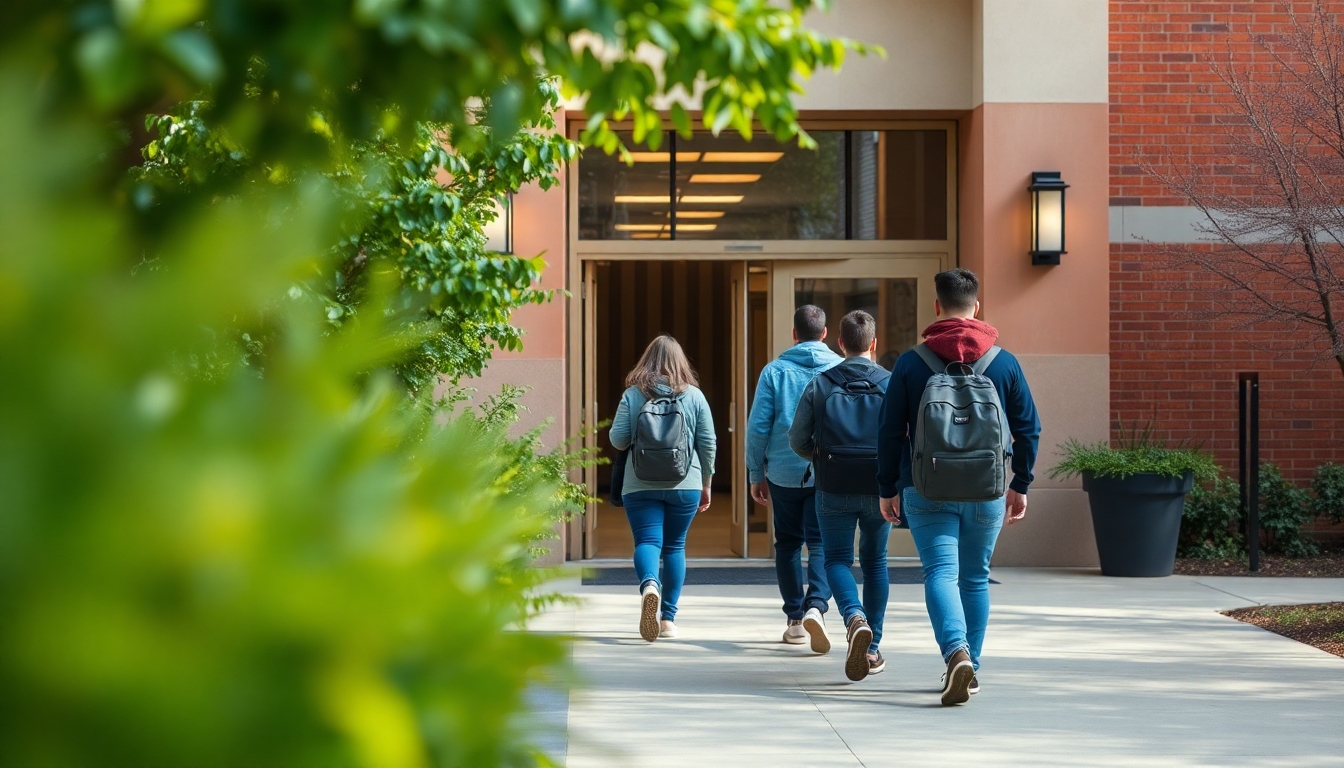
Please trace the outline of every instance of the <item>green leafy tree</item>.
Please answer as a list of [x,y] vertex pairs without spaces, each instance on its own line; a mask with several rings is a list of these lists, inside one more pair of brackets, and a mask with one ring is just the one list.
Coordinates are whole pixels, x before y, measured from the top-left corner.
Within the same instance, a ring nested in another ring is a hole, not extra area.
[[[536,83],[555,76],[566,93],[587,97],[588,140],[614,151],[608,119],[635,121],[640,141],[659,142],[657,96],[701,81],[708,126],[748,130],[754,120],[779,138],[801,137],[790,98],[801,74],[838,63],[848,45],[802,29],[803,2],[563,0],[357,0],[353,5],[275,0],[95,0],[81,3],[10,0],[0,10],[0,360],[0,613],[0,765],[491,766],[545,762],[532,746],[523,703],[527,686],[559,681],[564,642],[526,630],[545,575],[529,567],[529,549],[566,501],[553,479],[563,458],[502,434],[515,402],[506,398],[440,426],[395,374],[436,332],[434,316],[472,305],[477,287],[464,281],[438,306],[432,289],[408,291],[407,252],[381,253],[343,286],[334,282],[358,248],[350,239],[434,209],[438,192],[425,182],[429,172],[527,140],[517,129],[543,124],[548,95]],[[185,175],[126,186],[128,136],[152,113],[158,138],[192,116],[170,106],[200,100],[204,131],[185,125],[189,146],[170,161]],[[471,242],[480,221],[455,235],[457,212],[420,229],[434,244]],[[464,251],[435,280],[487,265]],[[415,158],[422,164],[391,180],[381,157]],[[452,150],[440,156],[425,132],[442,132]],[[648,61],[635,54],[650,42],[668,55]],[[690,120],[680,107],[668,119],[686,131]]]
[[[448,126],[421,124],[407,147],[384,135],[368,141],[349,142],[315,114],[309,130],[327,143],[324,178],[344,204],[343,228],[332,247],[335,269],[300,284],[322,302],[322,314],[336,327],[359,311],[371,275],[381,270],[395,274],[401,289],[400,306],[420,309],[411,319],[423,337],[395,366],[413,395],[433,388],[444,374],[455,384],[461,377],[479,375],[494,348],[520,350],[523,333],[509,321],[517,307],[548,300],[552,293],[534,288],[544,265],[541,255],[520,257],[486,251],[485,226],[498,216],[497,202],[529,183],[548,189],[557,183],[561,164],[577,156],[577,145],[556,133],[553,114],[559,96],[549,81],[538,84],[549,100],[540,121],[498,143],[487,134],[474,152],[461,153],[444,146],[451,136]],[[210,126],[210,104],[193,100],[167,114],[150,116],[145,123],[156,135],[142,150],[144,162],[134,170],[129,194],[144,219],[153,221],[198,199],[223,194],[271,194],[281,190],[297,193],[293,178],[278,164],[253,161],[223,130]]]

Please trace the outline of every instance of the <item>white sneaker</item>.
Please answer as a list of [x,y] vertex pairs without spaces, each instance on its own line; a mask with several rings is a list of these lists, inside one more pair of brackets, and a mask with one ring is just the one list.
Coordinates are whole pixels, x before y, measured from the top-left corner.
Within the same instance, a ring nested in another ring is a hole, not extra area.
[[801,620],[789,620],[782,639],[783,643],[800,645],[807,642],[808,632],[803,628]]
[[678,635],[678,630],[673,621],[667,620],[661,620],[659,636],[661,638],[676,638]]
[[642,590],[641,597],[641,615],[639,627],[640,634],[643,639],[649,642],[655,641],[659,635],[659,619],[661,604],[661,598],[659,590],[656,584],[651,583]]
[[811,649],[814,653],[823,654],[828,653],[831,648],[831,642],[827,636],[822,612],[815,608],[809,608],[802,620],[802,627],[810,637],[811,643]]

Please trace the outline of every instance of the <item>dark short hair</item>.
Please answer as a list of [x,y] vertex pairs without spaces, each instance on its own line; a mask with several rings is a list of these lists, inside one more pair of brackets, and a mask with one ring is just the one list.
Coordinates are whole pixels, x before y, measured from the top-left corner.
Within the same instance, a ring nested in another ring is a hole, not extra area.
[[807,304],[797,308],[794,315],[794,327],[799,341],[817,341],[821,339],[825,331],[826,325],[826,316],[824,311],[818,306]]
[[968,269],[957,268],[937,274],[934,279],[937,299],[943,308],[950,311],[965,311],[973,309],[978,297],[980,282],[976,275]]
[[840,343],[846,353],[850,355],[856,355],[867,351],[872,344],[875,337],[876,323],[873,317],[868,313],[862,310],[854,310],[845,315],[841,320],[840,329]]

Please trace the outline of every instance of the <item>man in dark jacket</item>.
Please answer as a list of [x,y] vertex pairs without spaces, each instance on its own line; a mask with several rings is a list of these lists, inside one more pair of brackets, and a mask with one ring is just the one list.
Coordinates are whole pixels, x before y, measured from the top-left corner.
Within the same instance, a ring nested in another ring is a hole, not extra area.
[[[984,502],[928,501],[913,488],[910,439],[913,435],[924,389],[934,372],[913,349],[898,357],[886,394],[879,425],[878,478],[881,511],[885,519],[896,524],[905,516],[924,566],[926,606],[947,667],[941,699],[945,705],[962,703],[979,690],[977,673],[989,612],[988,578],[990,561],[1001,526],[1024,518],[1041,427],[1027,381],[1016,358],[1002,350],[983,372],[998,392],[1012,438],[1011,479],[1005,498]],[[938,321],[924,331],[924,344],[946,363],[973,364],[995,344],[997,329],[975,318],[980,310],[978,277],[966,269],[953,269],[935,276]]]
[[[844,669],[849,680],[857,681],[886,667],[879,646],[889,594],[889,576],[886,553],[890,526],[879,511],[875,478],[877,417],[882,407],[882,392],[891,375],[873,362],[876,325],[873,316],[859,309],[847,314],[840,323],[840,348],[846,360],[814,378],[802,392],[788,436],[791,449],[801,457],[812,459],[817,482],[816,504],[828,580],[838,608],[845,621],[848,647]],[[851,569],[854,559],[855,528],[859,531],[859,559],[864,578],[862,601]],[[826,445],[836,437],[844,447]]]

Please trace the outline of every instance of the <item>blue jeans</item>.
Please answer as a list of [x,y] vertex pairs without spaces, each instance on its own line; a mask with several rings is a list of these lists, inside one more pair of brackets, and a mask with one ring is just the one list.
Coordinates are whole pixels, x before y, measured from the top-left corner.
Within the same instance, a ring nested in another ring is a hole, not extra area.
[[[774,522],[775,540],[775,564],[778,584],[783,602],[783,610],[789,620],[801,620],[807,610],[815,607],[823,614],[827,612],[831,595],[824,564],[823,546],[816,511],[814,487],[791,488],[768,483]],[[809,556],[805,585],[800,552],[805,542]]]
[[662,619],[674,621],[677,611],[677,604],[686,576],[685,553],[686,538],[700,500],[700,490],[670,490],[666,491],[638,491],[624,496],[624,506],[635,541],[634,564],[641,588],[651,580],[659,585],[662,601]]
[[[889,573],[887,563],[887,545],[891,526],[880,514],[877,496],[830,494],[819,490],[816,495],[817,512],[823,543],[827,576],[839,610],[847,624],[854,615],[863,615],[874,633],[870,652],[878,650],[889,594]],[[859,533],[859,559],[863,576],[863,599],[860,603],[858,588],[851,569],[854,557],[854,534],[857,525]]]
[[998,535],[1004,522],[1005,502],[1003,498],[987,502],[942,502],[926,500],[911,487],[902,491],[901,514],[907,519],[923,565],[926,604],[936,639],[945,661],[959,648],[967,651],[975,668],[979,667],[990,607],[988,586],[990,561]]

